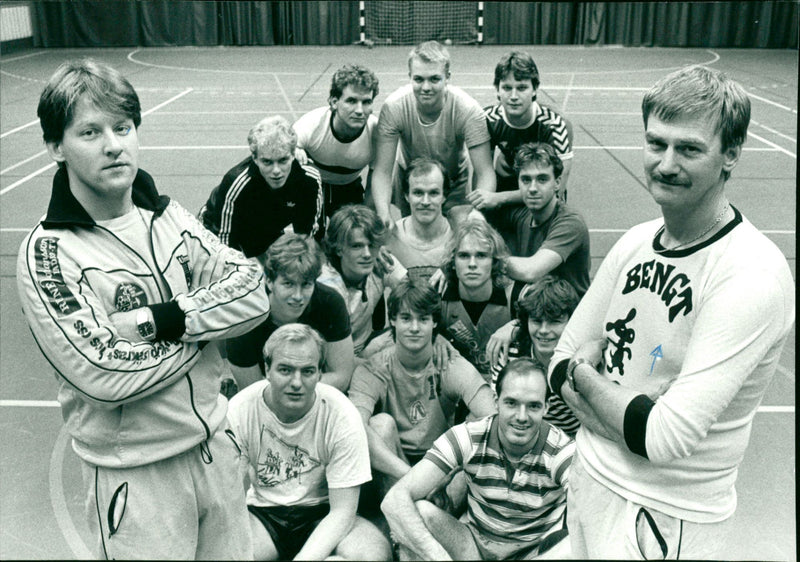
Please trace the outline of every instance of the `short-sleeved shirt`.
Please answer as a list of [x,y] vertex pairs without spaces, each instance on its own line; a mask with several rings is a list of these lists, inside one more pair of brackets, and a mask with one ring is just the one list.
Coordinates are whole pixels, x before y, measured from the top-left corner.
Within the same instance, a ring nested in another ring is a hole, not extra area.
[[491,149],[499,148],[500,154],[495,163],[495,171],[500,178],[507,178],[511,179],[503,184],[516,189],[516,184],[514,168],[514,157],[517,150],[521,145],[527,143],[542,142],[551,144],[562,161],[574,158],[566,124],[562,117],[555,111],[534,101],[531,121],[526,126],[518,127],[509,123],[502,104],[485,107],[484,112],[490,136]]
[[409,277],[413,279],[427,281],[434,272],[445,264],[449,258],[449,245],[453,237],[453,232],[448,222],[445,221],[446,228],[441,235],[430,241],[419,240],[411,234],[412,222],[412,216],[407,216],[396,221],[396,228],[385,244],[386,248],[393,254],[408,271]]
[[318,383],[315,389],[316,395],[312,408],[300,419],[291,423],[283,423],[267,405],[262,395],[270,383],[266,380],[256,382],[241,391],[231,399],[228,410],[228,418],[241,449],[243,461],[250,465],[256,476],[247,493],[247,504],[262,507],[281,506],[311,506],[328,502],[329,488],[346,488],[361,485],[371,479],[368,444],[365,429],[356,409],[340,391],[323,383]]
[[439,160],[444,165],[450,179],[450,190],[466,187],[468,163],[468,149],[476,147],[489,141],[489,135],[482,109],[478,102],[461,89],[448,85],[444,105],[440,115],[434,123],[424,125],[420,119],[411,85],[405,85],[388,96],[381,109],[378,125],[378,134],[383,137],[400,139],[401,167],[405,168],[413,159],[424,156]]
[[[308,305],[296,322],[308,325],[317,330],[327,342],[338,342],[351,335],[351,328],[349,316],[345,302],[336,290],[316,282],[315,287]],[[228,339],[226,343],[228,360],[234,365],[240,367],[249,367],[258,364],[264,372],[263,347],[270,335],[279,327],[270,318],[249,332],[235,338]]]
[[441,434],[452,426],[455,410],[459,400],[468,405],[483,386],[488,386],[474,367],[459,355],[443,369],[437,369],[431,360],[420,372],[410,372],[403,367],[396,355],[396,349],[393,345],[371,357],[368,362],[356,367],[349,391],[349,397],[359,410],[365,410],[372,414],[377,404],[381,412],[390,414],[395,420],[403,450],[413,455],[423,455]]
[[499,442],[497,414],[454,426],[438,439],[424,457],[446,473],[456,468],[462,468],[467,476],[467,520],[483,533],[496,540],[528,542],[534,547],[550,532],[561,525],[566,506],[566,493],[569,471],[575,449],[575,442],[560,430],[543,422],[536,442],[530,451],[523,456],[516,468],[511,468]]
[[324,234],[322,189],[319,171],[312,166],[301,166],[296,160],[292,163],[289,175],[281,188],[275,190],[269,186],[250,156],[227,172],[220,183],[212,192],[198,215],[206,228],[217,234],[223,243],[241,251],[248,257],[262,255],[290,224],[294,232],[313,235],[319,242]]
[[559,200],[553,214],[540,224],[534,225],[531,211],[526,207],[508,207],[486,213],[489,222],[493,224],[511,223],[516,231],[517,256],[528,257],[533,255],[542,248],[556,252],[563,260],[551,273],[569,282],[580,296],[585,295],[590,283],[589,273],[591,268],[590,240],[587,226],[581,215]]
[[373,136],[378,120],[376,116],[370,115],[362,132],[354,139],[344,140],[338,137],[332,126],[334,115],[328,106],[317,108],[300,117],[293,126],[298,138],[298,147],[304,149],[319,170],[324,183],[335,185],[345,185],[357,180],[363,169],[373,161]]

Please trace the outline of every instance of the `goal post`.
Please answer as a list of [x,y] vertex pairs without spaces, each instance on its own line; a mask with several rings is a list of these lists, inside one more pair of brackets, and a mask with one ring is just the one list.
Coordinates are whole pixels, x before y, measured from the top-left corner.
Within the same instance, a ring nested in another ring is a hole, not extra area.
[[414,0],[404,1],[360,0],[359,5],[359,16],[360,44],[369,46],[376,45],[412,45],[429,40],[435,40],[447,44],[481,44],[483,40],[483,2]]

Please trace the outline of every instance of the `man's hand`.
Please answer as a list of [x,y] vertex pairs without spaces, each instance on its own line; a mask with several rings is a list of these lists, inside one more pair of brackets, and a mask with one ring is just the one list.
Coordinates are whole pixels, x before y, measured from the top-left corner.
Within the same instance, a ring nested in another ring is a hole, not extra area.
[[395,269],[396,259],[383,245],[379,250],[378,254],[376,257],[375,264],[373,270],[376,275],[382,278],[391,273]]
[[608,344],[608,340],[604,338],[588,341],[580,345],[573,356],[573,360],[584,359],[588,361],[598,372],[604,361],[604,352]]
[[494,209],[502,204],[502,195],[498,193],[488,192],[481,189],[475,189],[466,196],[468,201],[475,209],[482,210]]
[[443,295],[447,288],[447,280],[445,275],[442,269],[436,269],[433,273],[429,279],[428,283],[432,287],[441,295]]
[[486,348],[486,353],[492,367],[498,367],[502,359],[503,363],[507,362],[510,345],[513,340],[515,332],[518,328],[518,321],[511,321],[504,325],[494,332],[487,343]]
[[309,159],[304,149],[296,146],[294,153],[294,157],[300,165],[305,165],[308,163]]
[[109,319],[117,330],[119,337],[135,343],[144,342],[144,340],[139,333],[136,320],[136,316],[140,309],[129,310],[131,311],[120,312],[116,312],[109,315]]
[[432,358],[434,366],[438,369],[444,369],[450,361],[452,361],[455,355],[456,351],[448,341],[444,337],[437,335],[433,344],[433,356]]
[[201,265],[196,265],[192,274],[192,288],[204,287],[224,277],[226,264],[224,255],[224,251],[219,253],[211,254]]

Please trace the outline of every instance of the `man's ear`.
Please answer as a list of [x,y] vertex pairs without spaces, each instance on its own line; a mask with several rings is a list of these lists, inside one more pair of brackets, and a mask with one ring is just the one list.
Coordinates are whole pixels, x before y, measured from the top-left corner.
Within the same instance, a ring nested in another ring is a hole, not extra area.
[[338,99],[338,98],[333,97],[329,97],[328,100],[329,106],[332,111],[335,111],[335,104],[337,103]]
[[47,142],[46,145],[47,150],[51,158],[55,161],[59,163],[65,162],[65,158],[62,151],[62,144],[59,140],[58,142]]
[[723,151],[724,162],[723,165],[723,170],[729,173],[735,168],[738,162],[741,155],[742,149],[741,145],[734,147],[730,147]]

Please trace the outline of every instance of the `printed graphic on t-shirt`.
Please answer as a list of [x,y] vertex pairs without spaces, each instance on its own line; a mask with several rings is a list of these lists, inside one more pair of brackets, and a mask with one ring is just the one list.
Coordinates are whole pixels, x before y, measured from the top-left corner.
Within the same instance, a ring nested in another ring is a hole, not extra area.
[[261,448],[257,465],[257,475],[260,485],[269,488],[277,486],[285,482],[295,479],[302,480],[302,475],[313,470],[321,465],[320,460],[314,458],[303,448],[285,441],[264,424],[261,428]]

